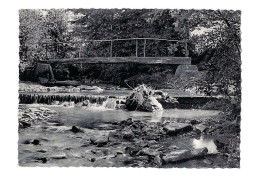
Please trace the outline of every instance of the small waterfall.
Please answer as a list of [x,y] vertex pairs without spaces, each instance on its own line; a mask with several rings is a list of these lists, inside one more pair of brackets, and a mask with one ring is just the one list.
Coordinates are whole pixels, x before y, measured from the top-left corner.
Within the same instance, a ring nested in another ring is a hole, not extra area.
[[103,102],[102,107],[105,108],[112,109],[116,109],[117,101],[117,99],[113,98],[108,98],[107,100]]
[[122,108],[125,102],[122,98],[116,97],[99,96],[87,95],[83,96],[67,95],[58,95],[38,94],[20,94],[19,97],[19,103],[22,104],[32,104],[36,103],[40,104],[57,105],[61,105],[67,107],[73,107],[75,106],[80,107],[82,106],[90,108],[109,109],[124,109]]
[[88,100],[89,102],[94,104],[95,103],[102,105],[105,100],[106,102],[107,98],[106,96],[101,96],[83,95],[76,96],[78,95],[58,95],[40,94],[19,94],[19,103],[22,104],[31,104],[35,103],[44,104],[51,104],[54,102],[60,102],[58,103],[67,102],[73,102],[76,104],[83,101]]

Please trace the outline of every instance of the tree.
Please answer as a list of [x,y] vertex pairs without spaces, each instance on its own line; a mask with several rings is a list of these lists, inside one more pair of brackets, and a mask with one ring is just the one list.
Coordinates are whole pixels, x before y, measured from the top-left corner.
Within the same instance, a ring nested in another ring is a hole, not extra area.
[[[77,10],[71,10],[76,14],[83,14],[83,16],[73,22],[73,25],[82,26],[73,33],[74,36],[79,36],[83,38],[82,43],[84,43],[84,39],[89,40],[111,39],[126,38],[154,38],[177,39],[183,39],[183,38],[176,29],[173,23],[178,19],[173,18],[171,10],[133,9],[130,9],[90,9],[86,10],[82,9]],[[168,56],[176,52],[175,55],[183,55],[184,53],[173,51],[174,52],[169,52],[171,46],[176,43],[161,41],[147,40],[146,46],[147,56]],[[113,56],[131,56],[135,55],[135,49],[136,41],[114,41],[113,46]],[[110,42],[98,42],[94,43],[87,42],[85,48],[87,56],[105,56],[109,55],[109,50]],[[138,43],[139,48],[143,48],[144,41],[139,40]],[[137,52],[139,56],[143,56],[143,51],[141,50]],[[102,52],[101,48],[105,48]]]
[[[202,87],[206,93],[210,95],[213,91],[212,87],[216,87],[218,93],[223,95],[230,96],[231,94],[240,96],[241,92],[241,72],[240,65],[241,67],[240,46],[240,11],[208,11],[202,10],[204,11],[199,11],[200,15],[200,22],[195,29],[205,31],[199,35],[199,31],[193,33],[195,33],[192,38],[192,42],[196,44],[196,49],[194,52],[198,55],[205,55],[206,52],[210,57],[200,63],[203,67],[204,70],[206,70],[207,74],[204,82],[207,84],[202,84]],[[230,91],[230,87],[234,87],[234,92]]]
[[[146,37],[151,38],[160,38],[184,40],[188,40],[188,51],[193,63],[197,64],[200,70],[206,72],[205,78],[200,81],[201,90],[211,96],[214,92],[214,88],[217,87],[217,93],[228,96],[233,95],[240,97],[241,89],[240,85],[241,81],[240,68],[241,63],[240,52],[240,11],[214,10],[195,10],[143,9],[70,9],[65,10],[55,9],[49,10],[20,10],[20,51],[21,65],[33,65],[34,61],[51,58],[59,58],[57,59],[76,57],[97,57],[110,55],[110,42],[89,42],[86,40],[91,40]],[[146,56],[183,56],[186,54],[184,48],[186,47],[183,43],[147,40],[146,47]],[[113,56],[131,56],[135,55],[135,41],[113,41]],[[138,56],[143,56],[142,48],[144,44],[141,40],[137,42],[139,47]],[[235,87],[231,95],[230,87]]]
[[45,60],[49,58],[64,58],[66,53],[69,49],[67,44],[70,40],[70,35],[68,31],[68,15],[66,10],[53,10],[55,9],[48,10],[29,10],[25,9],[19,11],[19,15],[20,27],[19,25],[20,32],[19,36],[20,44],[20,70],[22,71],[27,66],[33,65],[36,61],[41,60]]

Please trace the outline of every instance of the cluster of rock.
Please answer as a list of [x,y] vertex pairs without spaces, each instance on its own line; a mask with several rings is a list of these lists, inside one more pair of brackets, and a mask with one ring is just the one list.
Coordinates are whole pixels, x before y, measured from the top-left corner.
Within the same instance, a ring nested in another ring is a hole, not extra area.
[[19,128],[25,128],[30,127],[32,122],[34,122],[38,120],[47,120],[51,118],[52,116],[56,114],[56,111],[48,109],[48,108],[41,107],[37,108],[33,108],[19,107],[19,112],[18,116],[19,122]]
[[[119,157],[124,164],[124,165],[135,166],[146,166],[161,167],[168,163],[177,163],[192,159],[199,158],[203,157],[208,154],[208,149],[204,147],[205,148],[191,149],[181,149],[175,145],[171,144],[167,145],[167,144],[160,142],[168,138],[176,137],[178,135],[191,132],[195,133],[195,126],[198,124],[188,123],[190,124],[178,123],[176,122],[163,124],[159,123],[150,123],[148,124],[137,120],[128,119],[123,121],[112,124],[118,129],[112,131],[107,135],[97,136],[90,138],[90,143],[83,146],[94,145],[100,149],[106,147],[119,145],[124,147],[124,144],[127,144],[122,151],[113,155],[114,158]],[[94,158],[92,162],[95,162],[95,158]]]
[[[209,155],[213,156],[209,148],[202,146],[198,148],[196,147],[186,147],[172,141],[177,138],[180,139],[185,136],[194,137],[199,133],[203,133],[210,130],[203,121],[193,120],[178,120],[168,121],[161,123],[147,123],[137,120],[128,119],[126,120],[110,123],[98,123],[91,128],[93,131],[98,130],[95,134],[91,132],[87,129],[74,126],[71,128],[66,128],[66,130],[74,134],[78,137],[83,136],[90,136],[85,138],[85,142],[80,144],[82,148],[87,148],[88,153],[80,154],[76,157],[83,158],[88,158],[93,164],[93,166],[102,166],[100,165],[108,166],[113,163],[111,166],[152,167],[167,167],[172,164],[176,164],[190,160],[199,159],[210,166],[214,162],[210,159],[204,159]],[[55,156],[40,158],[38,162],[46,163],[50,159],[67,159],[66,155]],[[45,139],[38,138],[40,139],[33,139],[24,141],[23,144],[37,145],[41,145],[41,141]],[[218,151],[225,149],[226,144],[219,140],[213,140],[216,146]]]
[[126,108],[129,110],[135,110],[152,112],[154,111],[163,110],[163,107],[161,103],[165,102],[178,103],[176,99],[172,98],[171,98],[165,93],[159,90],[154,90],[151,88],[150,88],[143,84],[135,88],[131,93],[126,99]]

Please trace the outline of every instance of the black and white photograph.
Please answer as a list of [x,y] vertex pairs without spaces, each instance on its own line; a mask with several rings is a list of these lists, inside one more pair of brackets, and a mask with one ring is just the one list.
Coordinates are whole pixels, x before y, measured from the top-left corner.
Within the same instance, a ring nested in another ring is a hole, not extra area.
[[240,168],[241,90],[241,10],[153,9],[130,9],[126,8],[102,9],[19,9],[19,72],[18,141],[18,164],[22,167],[135,167],[153,168]]
[[221,176],[258,175],[259,145],[259,83],[258,79],[260,62],[259,58],[259,6],[256,1],[226,0],[211,1],[203,0],[170,0],[153,1],[143,0],[94,0],[61,1],[57,0],[34,1],[30,0],[12,0],[1,3],[1,26],[0,31],[1,65],[1,100],[0,165],[1,175],[39,176],[54,175],[69,176],[73,175],[118,176],[126,175],[159,176],[185,175],[200,176]]

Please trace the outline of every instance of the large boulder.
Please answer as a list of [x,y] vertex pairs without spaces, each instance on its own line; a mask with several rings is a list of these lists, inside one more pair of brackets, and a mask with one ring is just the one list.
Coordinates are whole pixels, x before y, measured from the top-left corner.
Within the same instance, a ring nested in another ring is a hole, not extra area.
[[152,91],[149,89],[144,85],[141,85],[137,87],[131,92],[131,95],[126,98],[126,106],[128,110],[136,110],[141,107],[144,102],[148,97],[148,96],[152,94]]
[[143,103],[142,108],[143,111],[153,112],[154,111],[163,110],[163,108],[161,104],[154,98],[156,97],[151,97],[147,98]]
[[141,85],[137,87],[136,87],[126,99],[126,108],[129,110],[135,110],[152,112],[154,111],[163,110],[163,108],[156,98],[153,90],[145,85]]

